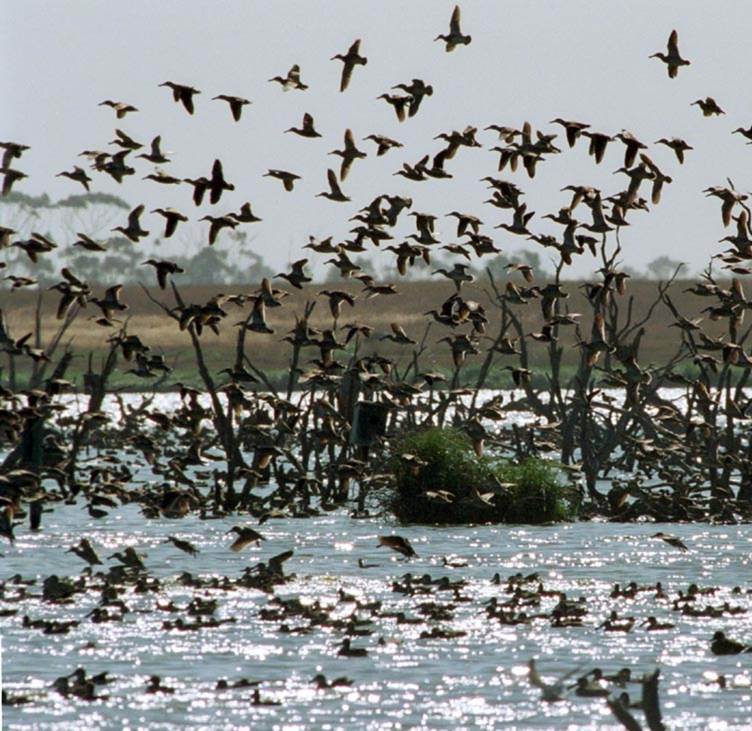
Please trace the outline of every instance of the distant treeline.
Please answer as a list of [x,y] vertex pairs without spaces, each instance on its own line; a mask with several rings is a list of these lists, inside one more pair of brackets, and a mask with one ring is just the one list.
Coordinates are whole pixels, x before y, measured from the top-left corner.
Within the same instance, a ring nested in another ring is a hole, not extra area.
[[[36,231],[58,244],[58,249],[33,264],[20,248],[8,253],[7,264],[14,272],[32,274],[43,284],[57,281],[60,268],[69,267],[85,280],[99,284],[133,283],[147,278],[141,263],[150,256],[170,259],[184,270],[180,280],[186,284],[228,284],[260,281],[264,277],[271,277],[276,273],[256,250],[259,245],[244,232],[225,230],[220,234],[216,245],[207,247],[203,235],[196,227],[184,230],[169,242],[154,234],[143,244],[136,245],[112,230],[133,207],[119,196],[102,193],[86,193],[53,200],[46,194],[35,196],[12,192],[0,201],[0,225],[12,229],[20,236],[27,236]],[[503,276],[509,263],[528,264],[543,278],[551,269],[537,251],[519,250],[471,262],[471,270],[477,275],[483,275],[487,267],[494,275]],[[672,276],[681,262],[662,255],[648,263],[644,272],[627,266],[621,269],[636,279],[666,280]],[[446,266],[450,258],[439,246],[431,252],[431,266],[420,261],[401,279],[426,280],[437,267]],[[91,253],[75,243],[80,234],[90,237],[106,248],[106,252]],[[379,271],[379,262],[370,257],[351,257],[356,264],[365,264],[377,276],[385,276],[387,271]],[[341,281],[339,271],[334,267],[318,273],[321,281]],[[392,261],[384,259],[384,269],[393,269]],[[690,274],[684,269],[681,276]]]

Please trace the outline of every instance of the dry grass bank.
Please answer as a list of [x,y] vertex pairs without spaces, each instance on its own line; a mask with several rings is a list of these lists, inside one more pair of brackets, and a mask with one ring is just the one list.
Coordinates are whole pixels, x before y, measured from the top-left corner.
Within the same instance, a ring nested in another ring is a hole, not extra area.
[[[358,296],[355,308],[345,307],[340,324],[354,320],[374,326],[375,330],[366,348],[395,358],[408,357],[411,349],[379,338],[390,330],[390,323],[399,323],[413,339],[421,340],[428,320],[423,313],[441,304],[454,290],[450,282],[397,282],[399,294],[365,299],[359,282],[308,286],[304,291],[292,290],[283,307],[267,310],[267,320],[276,333],[269,335],[248,333],[248,352],[255,363],[262,368],[284,369],[289,350],[281,340],[294,326],[296,313],[301,313],[307,299],[318,300],[312,320],[314,327],[331,327],[332,320],[325,297],[316,297],[321,289],[343,289]],[[128,331],[139,335],[153,349],[177,360],[179,367],[188,369],[192,365],[189,337],[135,286],[124,288],[121,299],[129,308],[122,316],[128,318]],[[639,360],[644,364],[665,362],[675,351],[680,340],[680,330],[670,327],[673,319],[667,308],[659,303],[647,325]],[[99,310],[92,304],[79,315],[65,337],[77,354],[102,353],[111,331],[94,323]],[[21,290],[11,292],[0,292],[0,303],[13,337],[18,337],[34,329],[36,292]],[[227,304],[228,315],[219,336],[207,330],[202,337],[211,366],[226,365],[233,352],[237,330],[233,326],[249,310]],[[628,301],[632,297],[633,321],[642,318],[656,297],[656,282],[629,280],[627,296],[621,298],[625,315]],[[684,291],[691,283],[677,281],[671,291],[672,300],[686,317],[697,317],[707,301]],[[446,334],[446,329],[433,323],[427,339],[426,365],[448,365],[449,347],[435,342]],[[485,306],[490,320],[488,334],[496,333],[500,312],[489,303],[488,288],[477,284],[463,287],[462,294],[467,299],[474,299]],[[58,298],[56,292],[43,292],[42,330],[45,343],[58,327],[55,314]],[[566,305],[571,312],[588,313],[588,307],[578,281],[566,283]],[[526,333],[539,330],[542,318],[539,303],[515,307],[521,315]],[[187,303],[204,303],[217,293],[217,286],[186,286],[180,290]],[[153,288],[150,293],[172,307],[172,294]],[[533,344],[533,364],[541,365],[545,347]],[[221,290],[227,294],[251,292],[249,287],[227,285]],[[574,328],[563,328],[564,345],[575,345]],[[720,328],[707,320],[702,324],[708,334],[720,334]],[[573,363],[577,353],[573,348],[566,359]]]

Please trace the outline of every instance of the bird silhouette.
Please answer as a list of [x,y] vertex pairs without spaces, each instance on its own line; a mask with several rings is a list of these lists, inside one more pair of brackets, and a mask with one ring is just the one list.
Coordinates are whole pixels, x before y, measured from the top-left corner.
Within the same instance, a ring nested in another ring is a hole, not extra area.
[[339,60],[343,62],[342,74],[340,84],[340,92],[344,92],[348,87],[355,65],[367,65],[367,58],[361,56],[359,51],[361,40],[357,39],[350,46],[346,54],[337,54],[330,59],[333,60]]
[[461,13],[459,5],[455,5],[450,21],[450,29],[448,35],[439,34],[434,40],[436,41],[441,40],[445,42],[445,52],[453,52],[458,45],[468,45],[472,39],[470,35],[463,35],[460,27],[461,17]]
[[690,61],[683,59],[679,53],[678,44],[678,34],[676,30],[672,30],[667,43],[667,53],[657,52],[651,55],[650,58],[658,58],[666,64],[668,76],[672,79],[676,77],[681,66],[690,65]]

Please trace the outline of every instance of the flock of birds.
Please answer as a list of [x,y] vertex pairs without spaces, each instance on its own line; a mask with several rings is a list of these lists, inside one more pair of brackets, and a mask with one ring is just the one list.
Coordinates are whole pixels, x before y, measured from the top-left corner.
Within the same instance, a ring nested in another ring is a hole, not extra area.
[[[512,213],[512,221],[495,226],[557,252],[561,266],[571,264],[574,257],[589,251],[595,255],[604,235],[627,225],[630,212],[650,210],[648,201],[639,194],[644,183],[650,184],[652,204],[658,204],[664,187],[674,181],[647,153],[648,146],[627,130],[614,134],[593,130],[588,123],[560,118],[551,121],[562,128],[571,149],[582,136],[589,141],[588,153],[600,165],[610,143],[619,142],[624,145],[624,165],[616,171],[629,178],[626,189],[606,197],[593,186],[567,185],[561,190],[573,193],[569,206],[543,216],[562,228],[561,237],[532,231],[529,226],[535,215],[522,200],[524,192],[516,183],[489,175],[483,178],[492,193],[486,204]],[[463,259],[450,269],[441,267],[433,273],[450,279],[457,293],[431,312],[436,322],[453,328],[469,321],[474,327],[472,333],[444,337],[456,362],[472,352],[487,320],[481,304],[461,298],[462,284],[474,281],[471,261],[501,252],[490,235],[480,232],[484,222],[475,214],[452,211],[446,215],[456,218],[458,243],[443,243],[436,237],[437,214],[411,211],[417,229],[401,243],[383,246],[394,255],[397,274],[404,276],[417,261],[431,262],[433,248]],[[216,158],[209,175],[180,179],[159,167],[172,161],[157,134],[148,146],[117,128],[112,144],[117,152],[91,148],[80,154],[90,160],[92,172],[108,175],[118,183],[137,173],[130,156],[150,162],[155,168],[143,178],[164,186],[191,186],[194,205],[201,206],[207,196],[211,206],[220,203],[223,194],[236,188],[227,180],[221,160]],[[377,284],[372,276],[351,260],[350,254],[365,252],[368,243],[376,247],[394,239],[399,215],[413,206],[410,195],[379,195],[350,219],[357,222],[351,239],[335,244],[330,237],[317,242],[313,237],[305,248],[334,257],[327,260],[345,278],[363,282],[365,299],[398,293],[394,284]],[[536,130],[527,122],[520,128],[497,124],[487,126],[503,144],[489,148],[499,154],[498,169],[516,171],[520,162],[531,178],[548,156],[562,152],[555,142],[558,135]],[[476,139],[477,127],[437,134],[447,145],[435,155],[425,154],[414,164],[406,163],[394,174],[413,182],[454,177],[445,167],[462,148],[483,148]],[[63,280],[54,286],[62,296],[57,318],[62,319],[74,304],[84,308],[90,300],[103,311],[97,324],[114,328],[119,321],[112,316],[127,308],[119,299],[121,285],[109,288],[103,298],[92,297],[91,287],[68,268],[62,268]],[[553,284],[522,286],[510,281],[504,295],[511,304],[523,304],[542,297],[544,321],[539,342],[550,342],[557,328],[576,324],[578,313],[553,316],[556,303],[567,295]],[[729,237],[736,247],[723,260],[736,273],[748,273],[743,261],[748,252],[749,218],[746,197],[731,185],[709,187],[706,193],[722,200],[724,225],[729,225],[734,207],[741,206],[737,237]],[[330,167],[326,173],[328,189],[316,194],[335,202],[350,202],[342,187],[354,162],[368,156],[358,148],[351,129],[345,130],[343,148],[329,153],[342,158],[339,175]],[[425,98],[433,95],[433,86],[420,78],[393,86],[403,93],[379,95],[392,107],[400,123],[417,114]],[[0,226],[2,248],[15,247],[26,253],[32,266],[59,246],[46,235],[33,231],[28,239],[14,240],[15,230]],[[222,231],[261,221],[247,201],[235,212],[200,217],[208,224],[208,244],[213,245]],[[264,282],[261,290],[248,299],[255,304],[251,331],[272,333],[264,320],[267,308],[279,306],[285,293]],[[3,195],[27,175],[14,166],[29,146],[15,142],[2,142]],[[342,63],[340,92],[347,90],[356,68],[367,63],[358,39],[343,53],[331,57]],[[130,212],[126,224],[111,229],[135,243],[152,234],[141,221],[147,207],[141,203]],[[666,64],[669,78],[675,78],[680,68],[690,64],[679,52],[677,31],[670,33],[666,52],[652,54]],[[169,89],[175,102],[193,116],[199,88],[168,80],[160,85]],[[451,16],[449,33],[436,36],[449,52],[473,40],[461,30],[459,5]],[[190,217],[174,207],[152,209],[151,213],[164,219],[163,238],[170,238]],[[298,289],[312,280],[305,272],[308,259],[300,259],[279,276]],[[154,267],[161,289],[169,277],[183,272],[176,262],[149,258],[144,264]],[[297,63],[285,75],[269,79],[285,90],[307,91]],[[354,306],[355,299],[350,292],[322,290],[334,315],[334,331],[343,303]],[[238,123],[250,99],[221,93],[212,99],[228,104],[233,119]],[[655,142],[672,150],[681,165],[692,146],[678,137],[664,137]],[[321,138],[311,114],[304,113],[301,125],[284,131],[308,139]],[[299,175],[289,170],[270,169],[264,175],[280,181],[285,191],[293,192]],[[96,254],[107,251],[106,241],[98,241],[82,231],[73,245]],[[59,173],[89,191],[93,178],[79,165]],[[382,134],[370,134],[364,139],[374,141],[379,157],[403,144]],[[108,99],[100,103],[112,109],[119,120],[140,110],[131,103]],[[205,306],[205,319],[215,330],[225,312],[215,299]],[[622,294],[627,273],[606,268],[604,287],[609,290],[612,282]],[[23,341],[12,341],[3,326],[2,345],[11,352],[33,355]],[[532,266],[514,262],[507,268],[522,275],[526,285],[535,281]],[[711,97],[695,101],[705,116],[724,113]],[[38,285],[35,277],[8,275],[13,290]],[[580,222],[573,215],[582,203],[589,209],[593,222]],[[415,344],[397,324],[392,325],[398,343]],[[734,130],[752,141],[752,128]]]
[[[691,584],[673,593],[660,584],[614,584],[607,598],[612,608],[604,618],[586,595],[576,596],[546,586],[539,572],[470,580],[461,576],[469,562],[455,556],[443,557],[442,565],[456,576],[407,573],[386,582],[384,598],[375,599],[338,584],[335,598],[295,596],[296,586],[303,593],[307,579],[285,571],[295,552],[289,549],[246,568],[237,576],[214,574],[203,577],[187,569],[180,572],[175,583],[154,575],[145,554],[130,546],[104,559],[90,539],[83,537],[67,550],[87,565],[78,576],[49,575],[42,581],[17,575],[0,583],[1,617],[17,617],[24,607],[20,627],[55,637],[83,631],[87,624],[125,623],[137,615],[155,617],[162,633],[203,633],[244,620],[223,610],[223,596],[237,601],[238,592],[265,599],[253,609],[259,620],[286,637],[325,633],[333,638],[329,651],[343,663],[377,654],[393,642],[396,629],[420,631],[416,640],[435,642],[462,640],[471,630],[464,622],[471,615],[495,627],[550,627],[560,631],[626,635],[642,632],[668,634],[677,632],[678,623],[742,619],[752,607],[750,590]],[[544,679],[534,658],[528,662],[527,679],[545,703],[580,700],[605,702],[626,729],[642,729],[634,714],[643,711],[651,729],[661,720],[657,691],[658,672],[639,675],[627,666],[610,672],[597,665],[587,670],[581,664],[554,682]],[[2,691],[5,706],[24,706],[50,696],[78,702],[108,701],[107,686],[115,687],[122,679],[116,673],[79,667],[57,678],[47,688],[24,692]],[[259,706],[283,705],[279,695],[261,695],[265,680],[245,677],[216,679],[215,692],[252,689],[249,703]],[[707,646],[711,656],[731,656],[752,652],[752,647],[717,630]],[[227,533],[236,536],[226,547],[238,554],[266,539],[251,525],[234,525]],[[722,690],[749,689],[751,679],[744,674],[733,677],[709,670],[702,675],[707,686]],[[320,693],[351,688],[356,682],[345,674],[330,679],[318,672],[309,681]],[[406,561],[420,559],[408,538],[392,535],[379,537],[379,544],[398,553]],[[142,692],[170,697],[176,689],[159,675],[151,674]],[[193,560],[202,550],[187,539],[169,535],[165,542]],[[59,606],[68,615],[64,618],[31,617],[30,611]],[[690,550],[680,539],[660,533],[655,535],[682,552]],[[359,558],[357,563],[364,576],[379,565]],[[174,599],[175,593],[193,592],[193,599],[183,606]],[[642,688],[641,699],[630,693],[630,687]],[[480,588],[490,582],[492,595]]]
[[[489,320],[482,304],[463,296],[463,286],[474,281],[470,263],[501,252],[474,213],[454,211],[445,214],[457,222],[457,243],[442,243],[435,233],[438,214],[414,211],[410,195],[383,193],[353,215],[352,238],[342,242],[312,238],[305,248],[331,258],[326,261],[344,277],[362,282],[362,296],[343,289],[321,289],[333,321],[331,328],[317,332],[303,316],[285,340],[294,347],[317,347],[321,355],[299,381],[332,390],[343,368],[334,353],[374,335],[368,323],[340,321],[357,302],[398,293],[395,285],[377,281],[349,256],[378,246],[393,253],[396,273],[403,276],[420,260],[429,265],[437,249],[463,260],[433,272],[451,281],[453,293],[425,315],[449,332],[437,342],[447,343],[457,374],[469,355],[477,354]],[[595,257],[610,233],[629,225],[631,216],[658,204],[672,177],[648,153],[649,146],[627,129],[614,134],[594,130],[588,123],[556,117],[570,149],[584,137],[594,164],[602,163],[610,144],[622,144],[626,188],[608,196],[587,185],[566,185],[569,204],[541,217],[561,228],[558,236],[531,230],[534,214],[523,201],[524,191],[517,183],[491,175],[483,177],[491,192],[485,204],[512,216],[495,227],[556,252],[560,271],[589,250]],[[89,471],[89,485],[74,482],[67,499],[85,497],[88,515],[99,520],[120,502],[139,502],[147,517],[182,517],[195,510],[205,517],[223,517],[233,512],[200,494],[190,470],[206,461],[199,425],[205,414],[195,390],[181,385],[182,415],[147,414],[164,434],[185,417],[190,447],[163,467],[155,457],[161,451],[154,436],[123,428],[127,446],[141,452],[156,473],[181,486],[129,491],[127,469],[101,466]],[[179,582],[198,591],[188,607],[156,603],[153,611],[186,613],[164,623],[164,631],[198,631],[234,621],[214,617],[219,602],[201,598],[200,591],[260,590],[271,596],[262,618],[280,622],[279,632],[302,633],[329,626],[343,633],[339,657],[363,657],[369,650],[351,645],[351,638],[370,634],[373,618],[386,616],[380,602],[364,603],[340,590],[339,603],[355,606],[348,620],[333,619],[332,608],[273,596],[274,588],[290,581],[282,565],[294,555],[288,550],[233,577],[205,579],[184,571]],[[194,206],[216,205],[235,188],[218,158],[209,173],[192,178],[175,177],[162,167],[172,161],[158,134],[147,144],[116,128],[111,150],[90,149],[80,153],[91,163],[58,173],[89,191],[97,175],[105,175],[120,183],[135,175],[138,158],[155,166],[145,177],[159,186],[190,187]],[[130,611],[123,591],[158,594],[162,588],[133,547],[109,557],[119,563],[106,571],[93,571],[103,561],[85,536],[70,550],[90,567],[77,579],[50,576],[43,582],[42,602],[71,602],[93,590],[101,592],[100,604],[85,617],[92,622],[124,621]],[[97,325],[118,331],[111,340],[139,378],[154,378],[170,368],[137,334],[127,334],[120,317],[127,309],[118,284],[95,297],[93,285],[65,267],[53,288],[60,296],[56,317],[63,322],[91,304],[98,308]],[[487,620],[511,625],[545,621],[558,628],[587,626],[588,604],[548,590],[536,575],[510,577],[504,584],[507,597],[487,602]],[[242,331],[272,335],[266,311],[282,306],[288,293],[265,278],[251,295],[218,295],[205,303],[163,307],[181,329],[201,336],[206,329],[218,333],[231,305],[252,307],[238,326]],[[560,328],[577,326],[580,315],[565,308],[566,293],[559,282],[535,284],[535,271],[524,263],[511,263],[508,271],[522,279],[507,282],[499,298],[509,307],[539,302],[543,318],[541,330],[528,336],[545,345],[556,341]],[[419,598],[420,619],[395,614],[398,623],[435,622],[420,636],[429,639],[454,639],[460,631],[447,628],[466,581],[407,575],[394,582],[394,592]],[[222,388],[236,409],[252,411],[250,432],[268,436],[273,425],[293,434],[302,410],[277,397],[248,394],[242,387],[259,379],[241,363],[223,370],[230,382]],[[527,121],[519,127],[491,123],[485,130],[498,134],[498,171],[523,169],[530,179],[550,156],[562,153],[555,133],[535,129]],[[0,535],[12,542],[17,521],[24,517],[21,496],[29,503],[30,528],[40,529],[44,504],[55,499],[26,463],[0,477]],[[705,193],[721,200],[723,226],[736,223],[736,234],[725,238],[734,247],[720,257],[733,274],[752,273],[752,232],[747,197],[730,185],[709,187]],[[584,287],[594,311],[592,336],[579,338],[588,368],[612,352],[603,312],[612,297],[625,294],[627,276],[611,258],[600,271],[603,281]],[[436,135],[446,145],[436,154],[424,154],[413,164],[406,162],[393,174],[410,182],[451,179],[450,163],[461,150],[481,147],[474,125]],[[660,585],[644,586],[615,587],[611,598],[629,601],[642,592],[685,616],[724,618],[746,613],[745,606],[699,604],[714,591],[691,586],[672,600]],[[431,389],[445,377],[435,372],[415,373],[419,386],[384,381],[395,364],[376,354],[357,363],[359,381],[397,409],[406,406],[425,384]],[[628,728],[641,728],[631,712],[636,706],[624,689],[632,677],[628,668],[610,677],[597,668],[578,678],[572,688],[579,697],[607,697],[613,713]],[[47,382],[45,392],[29,390],[22,408],[17,394],[2,393],[11,406],[0,413],[0,421],[7,441],[19,440],[29,419],[46,419],[55,410],[48,399],[70,385],[57,375]],[[347,435],[331,402],[322,397],[309,407],[316,410],[316,476],[297,470],[295,489],[323,488],[326,470],[318,458],[338,445],[347,449]],[[317,195],[336,203],[350,202],[343,186],[355,163],[367,157],[348,128],[342,147],[329,153],[342,159],[338,170],[326,169],[327,188]],[[434,86],[415,77],[378,97],[390,106],[401,124],[418,113]],[[749,304],[737,279],[729,291],[712,284],[697,284],[696,295],[719,297],[710,319],[738,319]],[[91,676],[82,667],[54,682],[56,693],[92,702],[103,697],[97,689],[109,681],[107,673]],[[0,226],[0,249],[22,249],[32,266],[59,247],[49,236],[34,232],[22,239],[12,229]],[[0,312],[0,348],[8,355],[41,364],[51,358],[28,334],[17,338]],[[199,218],[208,223],[208,245],[213,245],[224,230],[261,221],[247,201],[235,211]],[[27,175],[18,167],[27,145],[2,141],[2,195],[7,195]],[[367,62],[358,39],[332,59],[342,63],[339,91],[345,92]],[[254,465],[244,476],[253,480],[278,457],[297,461],[293,451],[262,440],[255,443]],[[50,432],[43,443],[48,475],[65,483],[65,446]],[[114,231],[136,244],[150,235],[142,203]],[[368,464],[352,459],[338,462],[335,478],[345,496],[352,479],[367,479]],[[473,41],[462,31],[459,5],[452,12],[448,33],[436,36],[448,53]],[[24,615],[23,626],[50,634],[67,634],[85,620],[43,620]],[[0,585],[2,602],[29,602],[34,581],[16,577]],[[656,53],[672,80],[689,61],[681,56],[674,30],[664,52]],[[199,88],[166,80],[173,100],[193,116]],[[528,678],[547,702],[564,698],[566,685],[545,683],[532,660]],[[163,238],[170,238],[190,217],[175,207],[152,209],[164,222]],[[276,277],[299,290],[313,281],[302,258]],[[148,258],[161,290],[183,270],[172,260]],[[234,526],[231,550],[238,552],[265,539],[253,526]],[[306,92],[298,64],[269,80],[285,91]],[[614,611],[596,627],[606,632],[632,632],[637,619]],[[715,655],[749,652],[750,648],[718,631],[709,646]],[[407,537],[381,536],[378,543],[410,560],[417,556]],[[671,150],[680,166],[693,147],[683,139],[667,136],[654,142]],[[240,122],[249,98],[220,93],[212,99],[227,104],[233,121]],[[647,382],[633,352],[624,356],[628,389]],[[320,138],[313,116],[305,112],[300,125],[284,131],[306,139]],[[367,135],[380,157],[402,147],[401,142],[382,134]],[[73,245],[92,253],[105,253],[108,243],[81,232]],[[299,174],[272,168],[265,174],[293,194]],[[726,362],[744,364],[744,351],[733,341],[716,343]],[[397,322],[382,338],[406,347],[418,345]],[[494,340],[493,353],[518,357],[520,343],[505,336]],[[245,507],[262,523],[281,514],[258,499]],[[140,111],[130,103],[109,99],[102,102],[120,120]],[[243,679],[233,684],[219,680],[217,689],[254,687],[253,704],[266,704],[254,682]],[[712,97],[695,100],[705,117],[725,113]],[[9,274],[12,291],[38,285],[35,277]],[[652,615],[643,623],[647,631],[670,631],[675,626]],[[518,388],[529,385],[530,370],[507,365]],[[175,549],[194,557],[199,550],[183,538],[166,538]],[[322,690],[352,683],[345,677],[330,681],[318,674],[312,681]],[[689,550],[680,538],[660,532],[652,536],[683,552]],[[479,444],[488,436],[477,420],[465,426]],[[146,693],[171,693],[158,676],[151,677]],[[414,233],[396,236],[401,216],[414,219]],[[677,315],[677,326],[687,333],[699,330],[699,324]],[[3,703],[19,706],[32,698],[3,692]],[[453,599],[445,603],[430,598],[447,590]],[[498,420],[497,404],[491,403],[484,413]],[[584,222],[574,217],[582,205],[590,218]],[[105,431],[102,414],[87,415]],[[752,128],[734,130],[752,141]],[[455,388],[446,402],[466,394]],[[644,184],[650,187],[649,200],[642,196]]]

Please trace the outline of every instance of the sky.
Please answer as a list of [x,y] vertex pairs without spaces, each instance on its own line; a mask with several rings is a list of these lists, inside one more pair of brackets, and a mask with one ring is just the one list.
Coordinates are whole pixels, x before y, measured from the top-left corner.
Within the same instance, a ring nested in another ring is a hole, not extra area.
[[[712,254],[723,251],[720,202],[703,194],[704,188],[731,180],[746,192],[752,147],[732,129],[752,125],[752,86],[745,83],[752,4],[743,1],[714,4],[694,1],[470,0],[461,3],[463,31],[473,36],[471,44],[447,54],[434,36],[446,32],[454,3],[442,0],[366,1],[136,0],[119,3],[96,0],[1,0],[0,138],[32,145],[16,166],[31,176],[17,185],[17,191],[61,197],[84,191],[77,184],[54,175],[85,160],[77,156],[83,149],[106,149],[117,126],[143,143],[161,133],[164,149],[175,152],[165,170],[182,178],[209,175],[214,158],[222,159],[227,179],[237,187],[215,206],[193,207],[190,186],[162,186],[142,179],[153,167],[144,160],[121,186],[99,173],[91,189],[117,194],[133,205],[173,205],[193,220],[161,253],[177,252],[208,231],[200,216],[224,214],[249,201],[263,222],[246,227],[254,249],[275,268],[301,257],[309,235],[345,238],[352,224],[346,220],[381,192],[412,196],[415,210],[439,214],[438,232],[444,244],[456,242],[452,220],[442,217],[452,209],[479,215],[503,252],[529,249],[550,256],[534,243],[492,227],[511,216],[482,202],[489,196],[480,177],[496,174],[495,133],[478,132],[485,149],[462,149],[446,166],[455,178],[415,183],[393,175],[401,165],[442,149],[435,134],[495,123],[518,127],[526,120],[544,132],[562,131],[548,122],[556,116],[585,122],[611,135],[626,127],[651,146],[650,155],[674,180],[652,214],[631,214],[632,225],[622,231],[623,264],[639,269],[662,254],[687,263],[693,273],[703,268]],[[539,217],[569,204],[566,184],[595,185],[608,195],[626,187],[627,177],[612,175],[623,163],[623,145],[611,144],[602,165],[595,166],[582,139],[572,151],[559,136],[562,154],[547,158],[531,181],[522,170],[500,173],[524,189],[535,232],[560,234],[560,229]],[[394,137],[405,146],[376,159],[372,142],[357,142],[369,157],[355,163],[342,188],[353,202],[335,203],[314,195],[327,189],[326,168],[338,169],[339,158],[326,154],[341,147],[346,127],[360,140],[372,132]],[[417,76],[435,88],[415,117],[400,125],[390,107],[376,96]],[[692,63],[670,81],[662,63],[649,54],[664,50],[672,28],[678,29],[680,50]],[[341,64],[330,57],[344,52],[357,37],[369,64],[355,69],[348,91],[338,92]],[[200,88],[193,118],[159,84],[168,79]],[[285,92],[267,79],[284,74],[296,62],[309,90]],[[669,149],[651,144],[660,137],[684,137],[694,148],[681,167]],[[232,121],[227,105],[210,98],[223,92],[251,99],[239,124]],[[305,111],[312,114],[322,138],[310,141],[283,131],[299,124]],[[278,181],[261,176],[269,168],[287,169],[302,176],[293,193],[285,193]],[[712,95],[728,114],[707,119],[689,102]],[[105,99],[125,101],[140,109],[122,120],[98,103]],[[599,264],[588,255],[577,259],[571,274],[587,277]],[[141,222],[155,234],[160,230],[162,218],[146,215]],[[400,236],[413,232],[412,219],[402,219]],[[577,217],[590,221],[583,208]]]

